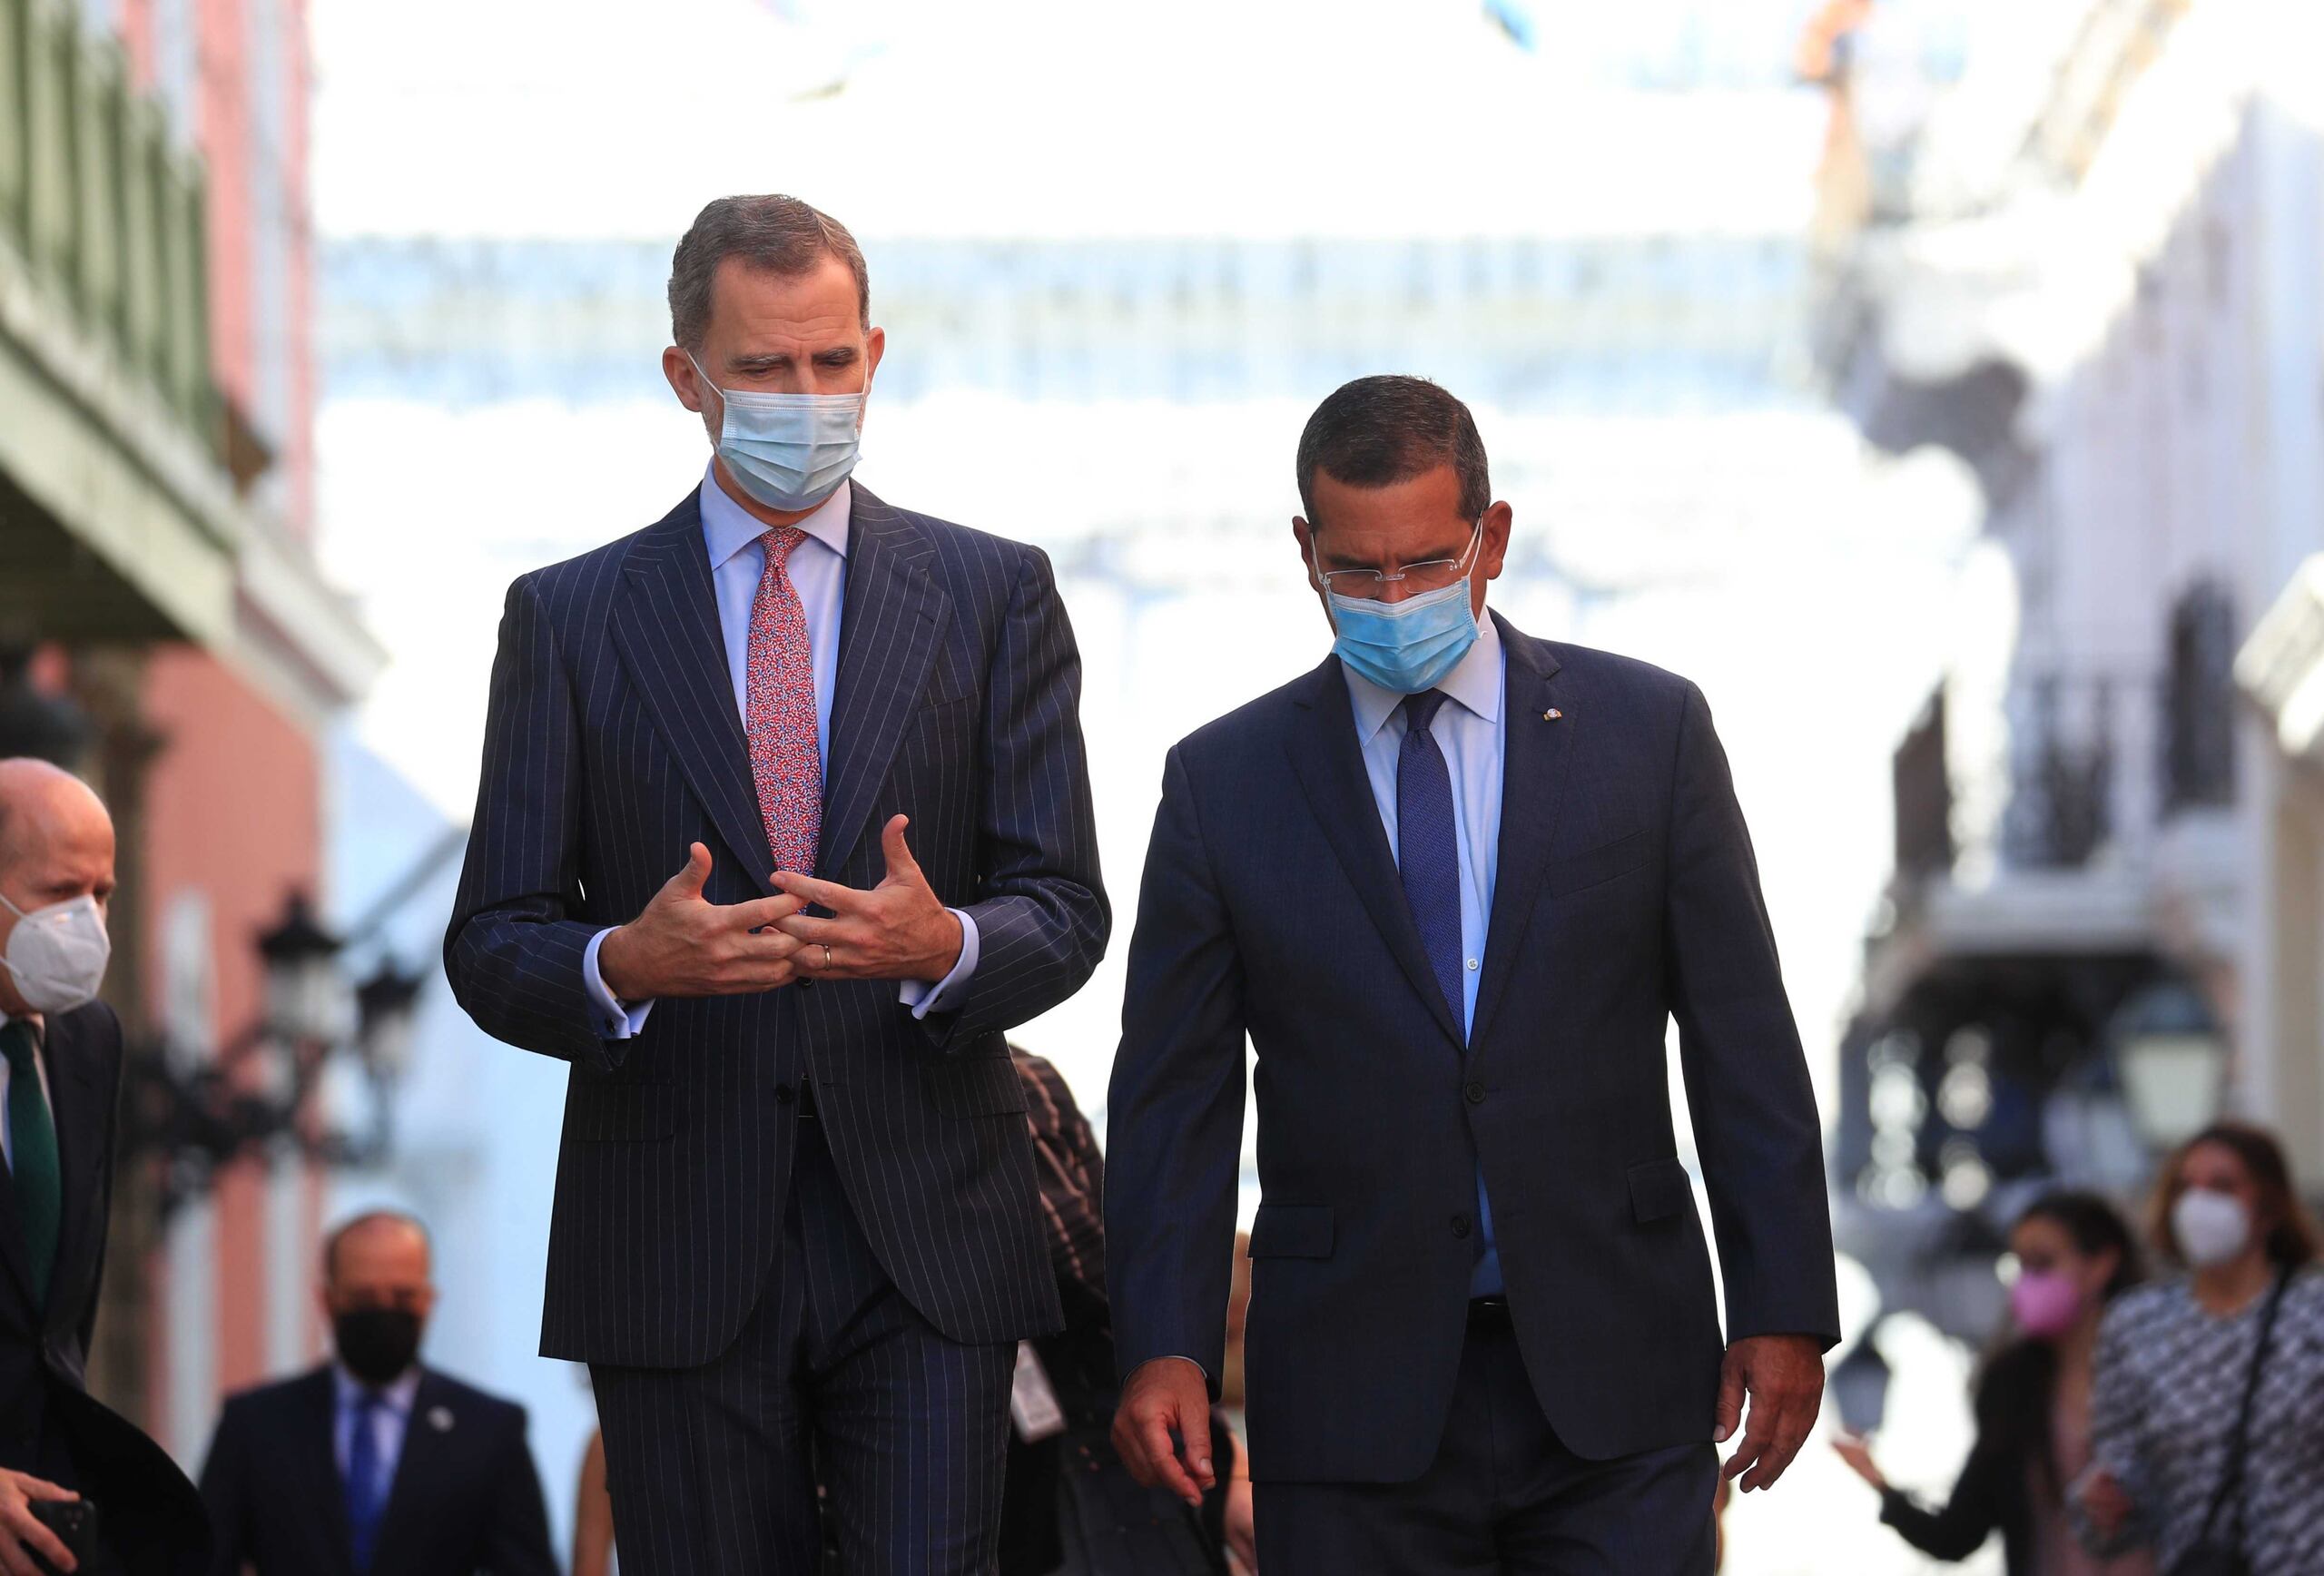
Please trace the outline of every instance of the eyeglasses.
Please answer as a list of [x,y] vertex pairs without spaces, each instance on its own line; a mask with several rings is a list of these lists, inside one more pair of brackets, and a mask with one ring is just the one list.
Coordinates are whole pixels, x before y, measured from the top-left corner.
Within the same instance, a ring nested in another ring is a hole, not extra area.
[[1378,600],[1390,584],[1408,584],[1416,595],[1441,589],[1465,577],[1482,537],[1482,516],[1474,527],[1471,544],[1459,557],[1424,560],[1405,565],[1394,575],[1371,566],[1317,571],[1319,580],[1331,594]]

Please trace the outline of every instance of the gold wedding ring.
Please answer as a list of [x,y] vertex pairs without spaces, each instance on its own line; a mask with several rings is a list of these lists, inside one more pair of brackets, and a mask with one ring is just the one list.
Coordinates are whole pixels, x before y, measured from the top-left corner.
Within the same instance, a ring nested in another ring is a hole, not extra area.
[[825,943],[822,945],[825,955],[824,961],[824,966],[828,970],[832,965],[832,950],[829,943]]

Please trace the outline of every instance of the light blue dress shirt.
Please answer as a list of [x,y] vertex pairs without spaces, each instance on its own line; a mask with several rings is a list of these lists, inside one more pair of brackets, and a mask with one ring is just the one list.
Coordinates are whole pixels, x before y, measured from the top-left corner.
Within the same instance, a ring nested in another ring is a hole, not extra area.
[[[1505,656],[1497,626],[1488,615],[1481,619],[1479,637],[1450,675],[1436,686],[1450,699],[1437,713],[1430,730],[1444,756],[1451,779],[1459,866],[1464,1037],[1473,1019],[1494,891],[1502,809],[1505,730]],[[1369,784],[1393,857],[1398,852],[1397,764],[1406,730],[1402,694],[1383,688],[1344,666]],[[1476,1187],[1482,1248],[1472,1279],[1472,1296],[1501,1295],[1502,1279],[1482,1172]]]
[[[376,1502],[385,1505],[408,1432],[421,1369],[416,1364],[390,1384],[371,1392],[381,1402],[371,1413],[377,1473]],[[345,1481],[358,1415],[358,1402],[367,1388],[341,1365],[334,1362],[331,1370],[334,1397],[333,1448],[339,1474]]]
[[[796,527],[807,538],[793,548],[786,566],[807,625],[816,701],[819,764],[826,776],[851,529],[852,485],[845,483]],[[700,512],[720,625],[738,718],[747,717],[747,655],[752,610],[765,569],[764,525],[730,497],[717,481],[714,460],[700,488]],[[961,926],[961,951],[951,971],[932,986],[923,981],[901,981],[899,1000],[919,1018],[950,1009],[962,994],[980,959],[979,929],[970,914],[952,909]],[[584,957],[585,983],[604,1039],[627,1039],[641,1030],[653,1002],[619,1003],[604,984],[596,962],[606,931],[600,931],[591,941]]]

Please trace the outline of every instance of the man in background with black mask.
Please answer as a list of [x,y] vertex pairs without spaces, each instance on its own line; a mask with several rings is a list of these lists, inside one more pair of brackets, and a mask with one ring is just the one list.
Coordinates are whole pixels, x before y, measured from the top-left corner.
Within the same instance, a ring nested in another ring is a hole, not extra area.
[[215,1533],[213,1571],[232,1576],[248,1567],[261,1576],[352,1570],[363,1576],[451,1576],[487,1570],[495,1576],[554,1576],[546,1514],[521,1407],[483,1394],[419,1363],[418,1348],[435,1300],[426,1229],[411,1216],[379,1210],[348,1220],[325,1240],[320,1301],[333,1330],[335,1361],[300,1376],[230,1397],[207,1458],[201,1484]]

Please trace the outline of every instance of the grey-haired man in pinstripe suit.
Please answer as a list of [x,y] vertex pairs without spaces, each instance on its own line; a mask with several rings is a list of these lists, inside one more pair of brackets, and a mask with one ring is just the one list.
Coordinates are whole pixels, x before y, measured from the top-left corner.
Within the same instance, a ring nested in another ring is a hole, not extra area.
[[1036,549],[890,507],[851,480],[862,409],[885,343],[870,321],[863,256],[843,226],[793,198],[725,198],[706,206],[675,251],[665,373],[683,405],[701,414],[715,454],[702,481],[660,523],[513,585],[499,635],[474,833],[445,952],[454,989],[477,1022],[503,1040],[571,1062],[547,1273],[543,1354],[590,1363],[600,1406],[623,1568],[645,1572],[813,1571],[817,1558],[816,1473],[828,1487],[849,1571],[978,1572],[991,1566],[1015,1343],[1059,1325],[1018,1079],[1002,1035],[1085,982],[1108,934],[1078,709],[1078,656],[1047,560]]

